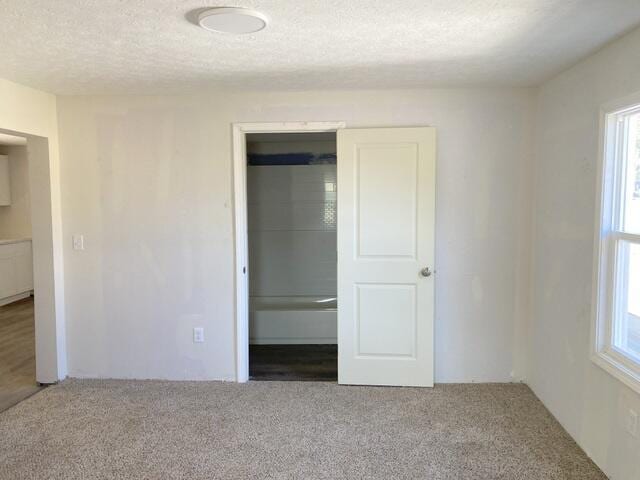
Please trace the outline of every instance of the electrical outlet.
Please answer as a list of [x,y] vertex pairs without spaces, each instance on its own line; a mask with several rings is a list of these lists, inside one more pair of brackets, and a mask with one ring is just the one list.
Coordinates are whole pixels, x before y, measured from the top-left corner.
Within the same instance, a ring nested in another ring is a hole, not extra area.
[[638,437],[638,413],[629,408],[627,416],[626,429],[629,434],[635,437]]
[[76,250],[84,250],[84,236],[80,234],[76,234],[72,236],[73,245],[73,249]]
[[203,343],[204,341],[204,329],[201,327],[197,327],[193,328],[193,342],[196,343]]

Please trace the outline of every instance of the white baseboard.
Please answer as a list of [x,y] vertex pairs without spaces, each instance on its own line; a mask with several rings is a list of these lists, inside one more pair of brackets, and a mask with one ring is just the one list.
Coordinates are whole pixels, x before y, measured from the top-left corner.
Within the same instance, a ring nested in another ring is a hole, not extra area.
[[7,297],[0,299],[0,306],[2,306],[21,300],[30,296],[32,292],[31,291],[27,291],[19,294]]

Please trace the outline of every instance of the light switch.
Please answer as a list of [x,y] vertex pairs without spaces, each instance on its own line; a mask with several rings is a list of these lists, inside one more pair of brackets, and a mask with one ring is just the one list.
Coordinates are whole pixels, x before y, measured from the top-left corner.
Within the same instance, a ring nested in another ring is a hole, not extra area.
[[83,235],[75,234],[77,235],[73,235],[73,249],[76,250],[84,250],[84,237]]

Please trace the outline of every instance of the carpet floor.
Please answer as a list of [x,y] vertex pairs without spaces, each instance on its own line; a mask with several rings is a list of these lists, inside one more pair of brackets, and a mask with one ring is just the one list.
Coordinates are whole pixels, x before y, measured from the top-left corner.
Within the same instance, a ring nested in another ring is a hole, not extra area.
[[0,414],[0,479],[289,479],[577,479],[606,479],[525,385],[512,384],[439,385],[432,389],[370,387],[347,387],[325,382],[251,382],[247,384],[212,382],[119,381],[69,380],[44,390]]

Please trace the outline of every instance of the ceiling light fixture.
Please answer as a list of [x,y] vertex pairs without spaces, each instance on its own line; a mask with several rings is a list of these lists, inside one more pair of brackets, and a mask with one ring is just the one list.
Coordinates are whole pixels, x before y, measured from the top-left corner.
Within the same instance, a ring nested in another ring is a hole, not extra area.
[[207,30],[219,33],[240,34],[246,34],[258,32],[266,27],[269,19],[263,14],[257,11],[251,9],[239,7],[216,7],[201,12],[198,17],[198,24],[203,28]]

